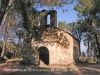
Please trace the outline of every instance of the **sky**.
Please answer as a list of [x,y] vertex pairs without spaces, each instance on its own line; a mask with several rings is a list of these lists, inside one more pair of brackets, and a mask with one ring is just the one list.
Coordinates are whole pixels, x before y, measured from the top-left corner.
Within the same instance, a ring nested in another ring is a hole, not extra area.
[[[74,1],[74,3],[72,4],[65,5],[64,7],[60,8],[58,8],[56,9],[57,13],[57,22],[62,21],[66,21],[66,23],[69,23],[74,22],[78,19],[77,14],[77,12],[73,9],[75,4],[78,3]],[[46,8],[48,7],[41,7],[43,8],[38,7],[37,10],[42,11],[43,9],[48,10],[52,9],[50,7]],[[63,9],[68,11],[64,12],[63,12]]]
[[68,10],[65,12],[62,11],[62,9],[59,9],[57,12],[57,19],[58,23],[60,21],[66,21],[66,23],[70,23],[76,21],[77,19],[77,12],[73,9],[74,5],[75,4],[70,4],[72,5],[66,5],[64,8]]
[[[78,2],[74,2],[73,4],[66,5],[62,8],[56,9],[57,11],[57,25],[59,21],[65,21],[68,25],[68,23],[75,22],[77,19],[78,21],[77,13],[79,12],[77,12],[73,9],[74,7],[77,3]],[[87,50],[86,45],[85,47],[82,40],[80,44],[81,46],[81,51],[82,51],[86,52],[86,48]],[[51,8],[42,7],[44,8],[38,8],[39,11],[44,10],[42,9],[48,10]],[[68,11],[64,12],[63,12],[63,9]]]

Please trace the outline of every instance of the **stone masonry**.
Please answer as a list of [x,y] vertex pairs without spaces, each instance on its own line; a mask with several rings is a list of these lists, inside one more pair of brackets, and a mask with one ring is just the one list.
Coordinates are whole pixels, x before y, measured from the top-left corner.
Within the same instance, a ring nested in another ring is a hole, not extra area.
[[[52,28],[52,31],[51,28],[47,28],[43,33],[40,41],[36,41],[33,37],[31,44],[32,42],[32,46],[33,48],[35,47],[39,48],[37,50],[39,51],[40,48],[42,48],[40,55],[41,53],[44,57],[42,59],[47,59],[46,61],[43,60],[43,61],[45,64],[48,59],[49,64],[49,65],[56,64],[63,65],[67,65],[76,61],[78,61],[78,59],[80,55],[80,51],[79,47],[80,45],[79,41],[72,36],[72,35],[65,31],[61,30],[57,28]],[[45,50],[44,52],[45,48],[48,52],[48,54]],[[49,58],[48,56],[49,54]],[[41,60],[40,58],[39,60]]]
[[[36,48],[37,46],[37,50],[36,50],[38,54],[33,54],[38,57],[38,61],[40,61],[40,60],[45,64],[49,65],[54,64],[67,65],[76,61],[78,61],[78,59],[80,55],[80,51],[79,47],[80,49],[79,45],[80,47],[80,42],[69,33],[68,32],[57,28],[57,12],[54,10],[47,10],[49,11],[43,10],[40,15],[41,16],[40,27],[41,29],[41,26],[44,27],[42,31],[40,30],[42,29],[38,30],[39,31],[35,34],[39,35],[36,37],[38,38],[37,41],[34,37],[31,42],[32,48]],[[47,23],[47,15],[50,15],[50,26],[48,27],[46,27]]]
[[[31,49],[29,50],[26,48],[28,52],[27,51],[26,55],[23,57],[30,60],[28,61],[34,64],[40,64],[41,66],[41,60],[44,64],[49,65],[57,64],[60,65],[67,65],[76,61],[78,61],[80,54],[80,42],[74,37],[69,33],[68,32],[57,28],[57,12],[54,10],[47,10],[49,11],[43,10],[40,14],[40,25],[39,29],[36,30],[35,35],[38,35],[34,37],[34,35],[31,41]],[[47,22],[47,16],[50,15],[50,24],[48,27]],[[25,52],[25,50],[23,51]]]

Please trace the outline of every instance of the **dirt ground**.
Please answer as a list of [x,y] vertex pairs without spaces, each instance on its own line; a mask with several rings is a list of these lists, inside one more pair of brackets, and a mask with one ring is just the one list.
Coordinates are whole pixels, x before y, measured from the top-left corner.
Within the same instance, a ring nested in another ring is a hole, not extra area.
[[0,75],[100,75],[100,64],[85,64],[87,63],[83,64],[77,65],[64,66],[54,65],[48,66],[44,65],[40,66],[28,65],[23,65],[16,61],[11,61],[13,62],[6,62],[0,63]]

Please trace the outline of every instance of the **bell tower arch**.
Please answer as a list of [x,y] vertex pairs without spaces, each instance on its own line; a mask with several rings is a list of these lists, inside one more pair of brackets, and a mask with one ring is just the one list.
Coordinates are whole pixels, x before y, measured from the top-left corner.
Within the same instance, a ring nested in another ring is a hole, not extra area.
[[53,27],[57,27],[57,11],[55,10],[42,10],[40,14],[40,26],[45,27],[47,27],[48,23],[47,24],[48,18],[49,14],[50,16],[50,25],[49,26]]

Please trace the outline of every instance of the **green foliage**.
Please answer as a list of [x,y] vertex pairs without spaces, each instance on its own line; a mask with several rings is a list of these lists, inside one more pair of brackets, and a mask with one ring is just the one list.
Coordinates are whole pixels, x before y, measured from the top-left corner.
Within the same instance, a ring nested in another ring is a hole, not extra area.
[[0,1],[0,8],[1,6],[1,0]]
[[[82,27],[83,25],[85,35],[84,40],[85,45],[88,45],[88,49],[91,49],[97,50],[99,53],[99,58],[100,56],[100,52],[99,41],[100,39],[98,39],[99,37],[99,32],[98,32],[100,29],[98,28],[100,28],[99,24],[100,26],[99,20],[100,22],[100,14],[99,16],[100,10],[100,0],[79,0],[79,3],[73,8],[77,11],[78,11],[80,16],[81,16],[79,19],[83,20],[81,24]],[[97,53],[93,53],[96,55],[97,55]],[[89,45],[90,42],[91,45]],[[89,50],[90,52],[91,54],[91,51]]]
[[78,0],[79,2],[79,3],[75,5],[74,9],[79,12],[79,15],[81,12],[81,15],[86,17],[86,16],[90,17],[89,16],[92,18],[95,18],[93,17],[94,15],[96,19],[96,16],[98,16],[97,13],[100,13],[100,0]]
[[[50,6],[51,7],[56,6],[60,7],[64,5],[64,4],[68,4],[73,3],[74,0],[38,0],[40,1],[36,0],[36,3],[39,3],[43,6]],[[35,0],[33,0],[33,1],[34,1]]]
[[[15,49],[16,47],[14,42],[6,42],[6,48],[10,50],[11,49]],[[0,47],[3,47],[3,41],[0,40]]]
[[35,8],[31,8],[29,9],[28,9],[27,13],[29,25],[28,25],[31,32],[33,32],[34,27],[37,27],[38,26],[39,18],[38,20],[39,14],[39,13]]
[[70,32],[74,37],[81,41],[83,35],[84,29],[84,28],[80,23],[79,25],[79,21],[77,22],[73,22],[69,24],[66,25],[66,30]]
[[72,32],[72,31],[74,27],[75,26],[71,23],[70,23],[66,25],[66,30],[70,32],[71,34]]
[[[6,50],[5,54],[6,56],[8,52],[9,54],[9,52],[15,55],[12,55],[15,57],[13,58],[18,57],[22,57],[22,50],[21,52],[22,48],[21,44],[17,44],[13,42],[8,42],[7,40],[6,45]],[[3,45],[3,41],[0,40],[0,46],[2,49]]]
[[90,63],[96,63],[93,58],[89,57],[88,59],[87,57],[87,62]]
[[0,40],[0,47],[3,47],[3,41]]
[[59,21],[58,24],[58,28],[62,29],[66,29],[66,22],[64,21]]
[[93,0],[79,0],[79,4],[78,4],[73,8],[77,11],[83,13],[84,12],[85,13],[93,9],[94,5],[94,4]]

